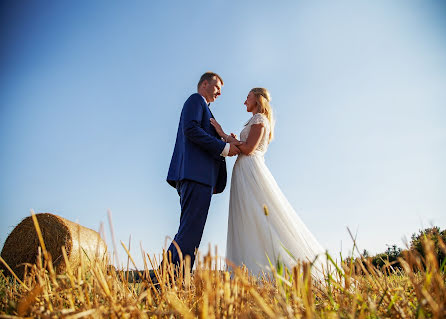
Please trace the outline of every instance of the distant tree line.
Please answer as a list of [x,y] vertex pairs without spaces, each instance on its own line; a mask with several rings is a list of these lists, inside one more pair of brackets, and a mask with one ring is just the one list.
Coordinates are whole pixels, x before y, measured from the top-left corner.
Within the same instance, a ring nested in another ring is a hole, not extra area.
[[398,258],[410,255],[413,256],[415,255],[420,257],[420,266],[422,266],[427,257],[434,258],[437,260],[440,269],[445,269],[446,259],[446,230],[442,230],[438,227],[434,226],[435,227],[427,228],[416,233],[412,234],[410,243],[407,249],[400,248],[396,245],[388,246],[387,250],[374,256],[370,256],[366,250],[363,251],[362,256],[366,259],[371,262],[371,264],[377,268],[381,269],[385,266],[390,264],[394,268],[401,268]]

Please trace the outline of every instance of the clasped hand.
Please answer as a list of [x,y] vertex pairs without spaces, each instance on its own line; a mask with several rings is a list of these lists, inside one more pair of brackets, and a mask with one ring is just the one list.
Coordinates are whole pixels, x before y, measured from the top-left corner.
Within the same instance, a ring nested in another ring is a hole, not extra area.
[[243,143],[238,140],[237,141],[237,137],[234,133],[230,133],[229,135],[224,132],[221,126],[215,119],[211,118],[210,121],[211,125],[213,125],[216,130],[217,134],[222,138],[228,143],[230,143],[230,147],[229,151],[228,156],[234,156],[240,154],[240,150],[238,147]]

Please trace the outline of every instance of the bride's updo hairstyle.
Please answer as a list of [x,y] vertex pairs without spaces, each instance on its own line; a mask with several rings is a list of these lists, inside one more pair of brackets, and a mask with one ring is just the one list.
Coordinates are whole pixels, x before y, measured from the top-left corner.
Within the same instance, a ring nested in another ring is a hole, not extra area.
[[271,99],[270,94],[266,88],[254,88],[249,92],[251,92],[255,95],[257,104],[258,112],[264,114],[267,118],[270,124],[270,127],[269,142],[273,139],[274,133],[274,124],[273,111],[270,102]]

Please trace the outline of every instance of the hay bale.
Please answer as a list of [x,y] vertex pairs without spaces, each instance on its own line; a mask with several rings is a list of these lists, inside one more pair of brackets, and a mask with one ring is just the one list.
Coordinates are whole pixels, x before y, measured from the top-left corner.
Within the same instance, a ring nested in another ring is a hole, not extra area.
[[[36,215],[47,251],[51,254],[54,267],[57,273],[64,271],[66,267],[64,258],[62,254],[62,246],[66,250],[70,266],[75,267],[79,265],[81,253],[84,262],[88,261],[85,255],[92,261],[95,257],[104,258],[106,250],[106,245],[97,232],[56,215],[48,213],[41,213]],[[33,221],[31,216],[22,220],[13,230],[7,238],[1,253],[2,257],[19,277],[23,279],[25,266],[24,263],[35,264],[37,259],[38,249],[40,245]]]

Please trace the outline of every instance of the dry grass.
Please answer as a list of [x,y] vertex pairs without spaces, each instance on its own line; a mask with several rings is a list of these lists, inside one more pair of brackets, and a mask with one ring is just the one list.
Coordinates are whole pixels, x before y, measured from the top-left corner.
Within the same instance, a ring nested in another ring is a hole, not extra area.
[[[65,272],[58,275],[54,272],[48,253],[40,253],[37,263],[31,267],[22,283],[11,277],[0,276],[0,318],[24,317],[55,318],[181,318],[262,318],[266,317],[279,318],[283,317],[304,318],[446,318],[446,295],[444,266],[441,270],[434,255],[431,242],[424,242],[426,253],[425,259],[413,251],[400,260],[403,270],[393,269],[389,263],[382,271],[373,267],[367,259],[360,259],[349,263],[345,262],[329,276],[323,285],[315,283],[310,276],[311,265],[306,262],[290,270],[274,270],[260,278],[251,277],[244,268],[234,268],[232,272],[217,270],[219,259],[209,253],[205,257],[198,256],[196,269],[191,275],[188,258],[181,266],[186,272],[179,271],[177,278],[172,266],[166,263],[161,264],[163,271],[158,274],[160,283],[159,290],[155,289],[149,279],[135,284],[128,284],[123,271],[116,271],[100,261],[81,258],[80,264],[73,270],[69,265]],[[148,274],[148,268],[158,268],[157,260],[144,253],[145,269],[141,270],[141,275]]]

